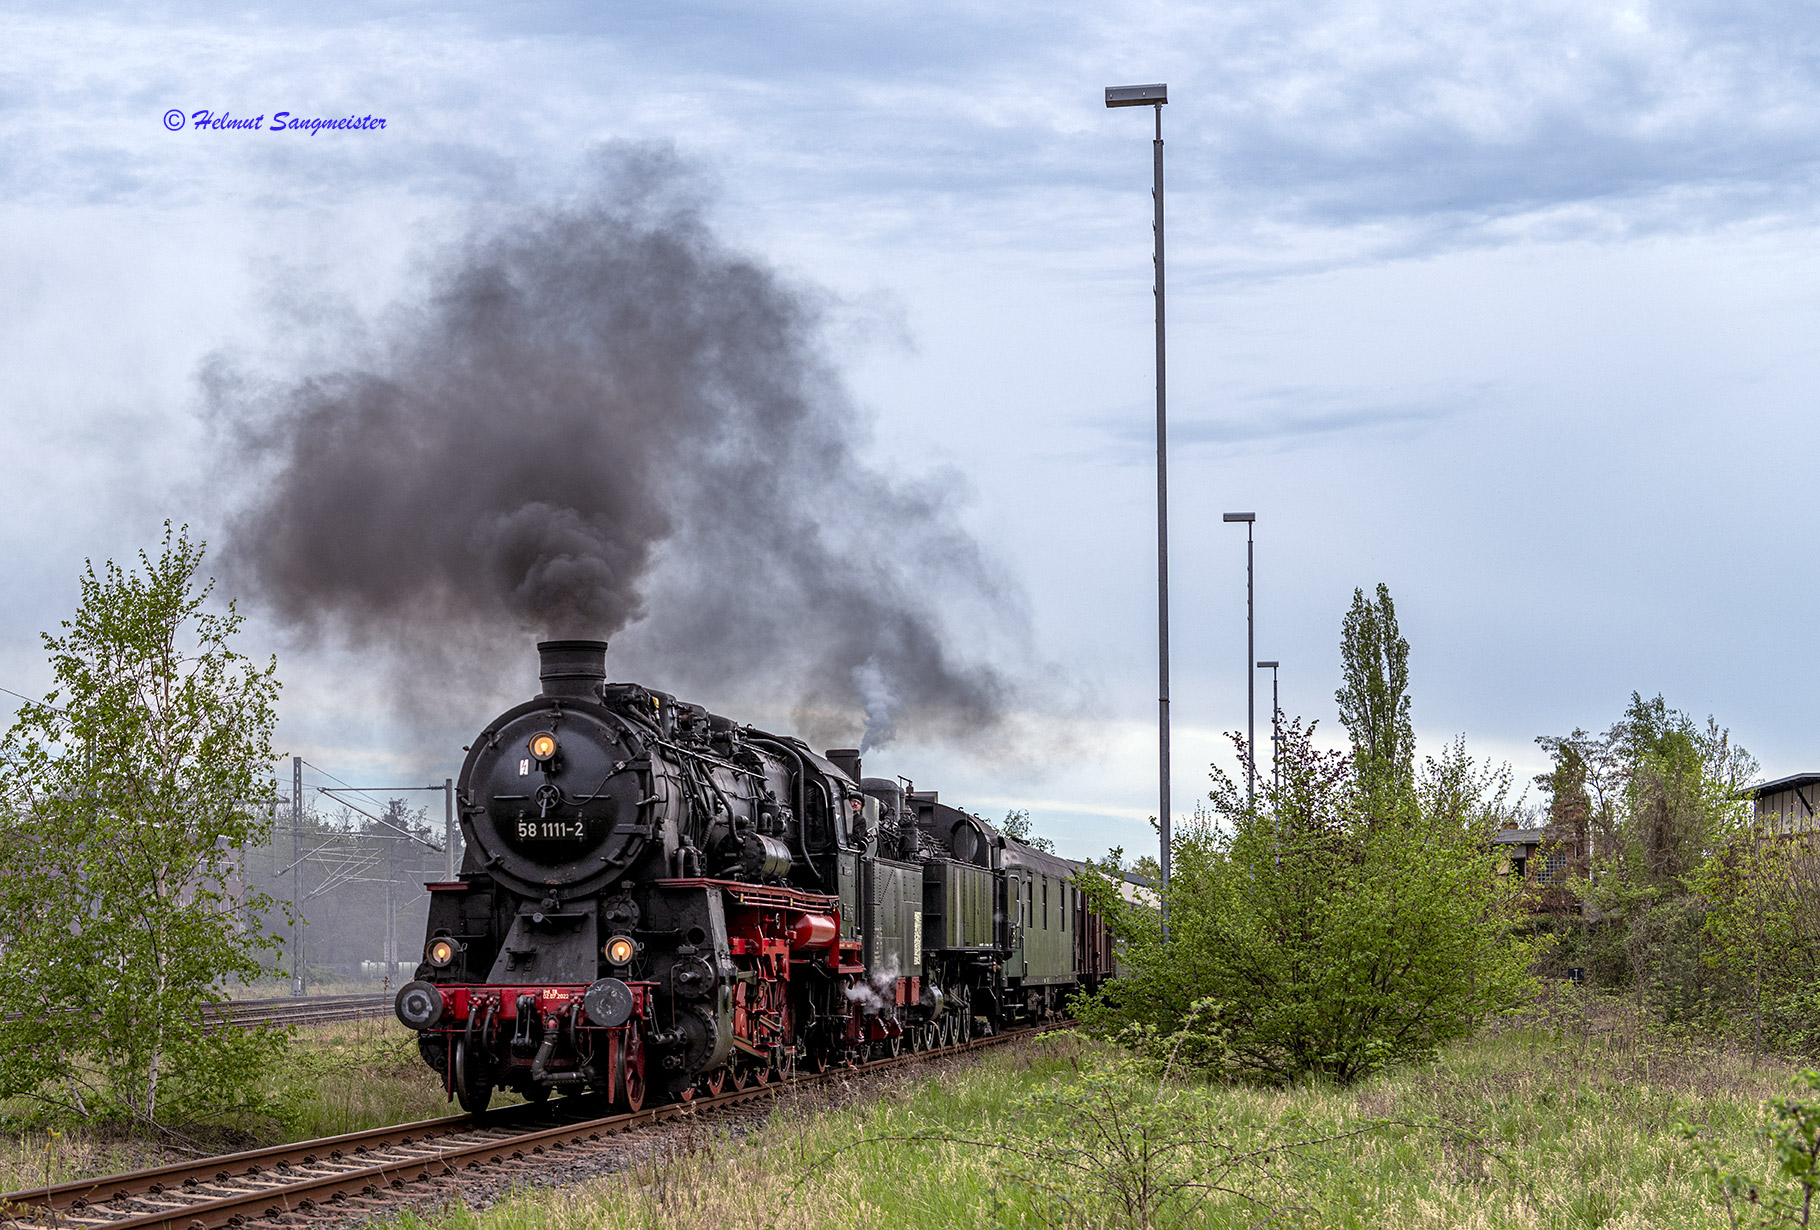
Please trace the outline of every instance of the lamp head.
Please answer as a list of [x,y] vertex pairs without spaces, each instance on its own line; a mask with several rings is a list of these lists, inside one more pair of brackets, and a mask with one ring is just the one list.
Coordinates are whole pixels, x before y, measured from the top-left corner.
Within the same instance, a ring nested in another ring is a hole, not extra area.
[[1152,84],[1146,85],[1115,87],[1105,87],[1105,105],[1110,108],[1114,107],[1148,105],[1161,105],[1167,103],[1167,84]]
[[1255,521],[1256,515],[1252,512],[1229,512],[1223,514],[1223,522],[1242,522],[1249,523]]

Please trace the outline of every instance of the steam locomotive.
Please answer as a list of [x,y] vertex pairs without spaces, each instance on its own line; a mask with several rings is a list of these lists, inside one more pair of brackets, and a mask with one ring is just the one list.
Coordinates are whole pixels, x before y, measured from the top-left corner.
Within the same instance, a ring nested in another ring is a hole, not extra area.
[[395,1001],[399,1020],[418,1032],[420,1055],[467,1111],[480,1112],[500,1087],[540,1101],[555,1091],[599,1090],[624,1109],[788,1077],[798,1064],[816,1068],[945,1045],[1062,1013],[1070,996],[1110,975],[1113,957],[1107,931],[1073,884],[1076,865],[1032,848],[899,779],[862,777],[858,751],[815,753],[799,740],[754,729],[642,686],[607,682],[604,641],[566,640],[539,643],[541,695],[498,716],[469,747],[459,782],[459,818],[467,848],[458,880],[432,884],[424,960]]

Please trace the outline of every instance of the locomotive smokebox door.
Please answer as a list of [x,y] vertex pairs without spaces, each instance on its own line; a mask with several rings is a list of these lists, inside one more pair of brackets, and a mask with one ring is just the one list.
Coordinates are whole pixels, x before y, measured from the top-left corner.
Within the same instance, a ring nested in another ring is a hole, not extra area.
[[632,867],[651,840],[655,808],[665,807],[670,786],[604,708],[544,697],[506,712],[472,748],[462,771],[463,835],[488,874],[527,898],[541,898],[549,885],[560,885],[570,900],[599,891]]

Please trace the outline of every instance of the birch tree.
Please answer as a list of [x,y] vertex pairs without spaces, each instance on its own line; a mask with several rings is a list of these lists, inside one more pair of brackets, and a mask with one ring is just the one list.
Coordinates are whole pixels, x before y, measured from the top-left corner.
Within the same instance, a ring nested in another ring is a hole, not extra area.
[[55,683],[43,702],[24,704],[0,747],[6,805],[0,815],[0,924],[7,930],[0,970],[0,1096],[33,1096],[85,1118],[191,1119],[257,1102],[261,1069],[277,1039],[226,1027],[210,1006],[225,1001],[229,985],[259,976],[271,940],[257,919],[273,903],[244,886],[237,864],[240,852],[262,840],[270,823],[272,743],[278,685],[275,660],[257,663],[232,647],[242,621],[231,604],[211,610],[212,582],[198,582],[204,546],[167,523],[159,557],[140,552],[138,569],[86,566],[77,614],[44,640]]

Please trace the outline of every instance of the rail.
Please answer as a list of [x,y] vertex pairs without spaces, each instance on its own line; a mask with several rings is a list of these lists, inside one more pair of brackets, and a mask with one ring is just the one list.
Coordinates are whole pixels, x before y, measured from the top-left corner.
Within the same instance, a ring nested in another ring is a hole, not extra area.
[[248,1028],[266,1024],[285,1025],[323,1024],[392,1016],[395,993],[372,992],[364,993],[287,998],[237,1000],[210,1007],[210,1020],[225,1020],[237,1026]]

